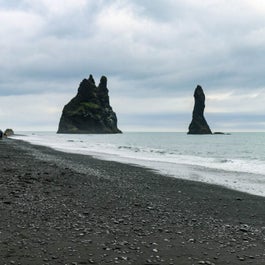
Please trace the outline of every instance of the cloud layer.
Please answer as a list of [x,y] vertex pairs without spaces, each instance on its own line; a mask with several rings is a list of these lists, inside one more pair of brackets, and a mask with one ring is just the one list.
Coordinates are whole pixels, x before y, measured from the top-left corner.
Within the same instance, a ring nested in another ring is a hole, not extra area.
[[94,1],[80,0],[14,0],[6,1],[0,0],[0,23],[5,26],[0,28],[0,61],[1,65],[0,78],[0,127],[11,127],[19,129],[43,129],[56,130],[63,105],[74,95],[80,81],[92,73],[97,81],[104,73],[108,78],[112,105],[118,116],[120,123],[119,127],[124,130],[179,130],[186,131],[190,121],[193,102],[193,91],[197,84],[201,84],[206,93],[207,99],[206,115],[217,130],[265,130],[265,124],[262,119],[265,108],[263,103],[265,98],[265,76],[263,72],[263,63],[265,59],[265,2],[260,0],[182,0],[178,1],[170,0],[143,1],[133,0]]

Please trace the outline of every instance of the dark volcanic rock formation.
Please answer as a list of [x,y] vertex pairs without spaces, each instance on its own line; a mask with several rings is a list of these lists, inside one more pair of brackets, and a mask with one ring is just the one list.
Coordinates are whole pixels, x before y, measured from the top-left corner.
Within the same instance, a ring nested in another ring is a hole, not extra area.
[[211,130],[208,125],[204,117],[205,101],[205,95],[201,86],[198,85],[195,90],[194,95],[195,102],[193,112],[192,120],[189,126],[189,130],[188,134],[212,134]]
[[5,130],[4,135],[6,136],[10,136],[14,135],[14,133],[13,129],[12,129],[9,128]]
[[109,103],[109,99],[107,85],[107,78],[104,76],[101,77],[100,83],[98,87],[95,84],[94,78],[91,74],[88,79],[84,79],[80,84],[77,95],[66,105],[64,107],[60,121],[58,131],[57,133],[75,133],[79,134],[100,133],[122,133],[117,127],[117,118],[115,113]]

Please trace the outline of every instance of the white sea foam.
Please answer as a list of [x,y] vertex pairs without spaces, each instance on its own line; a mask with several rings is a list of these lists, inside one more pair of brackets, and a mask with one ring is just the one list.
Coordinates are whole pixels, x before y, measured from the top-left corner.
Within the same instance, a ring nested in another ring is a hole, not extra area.
[[14,138],[24,140],[34,144],[48,146],[61,151],[95,156],[103,159],[136,164],[158,170],[164,174],[180,178],[215,184],[242,191],[258,195],[265,196],[265,171],[264,154],[265,134],[238,134],[230,136],[189,136],[183,133],[128,133],[120,135],[76,135],[32,132],[24,134],[26,136],[14,136]]

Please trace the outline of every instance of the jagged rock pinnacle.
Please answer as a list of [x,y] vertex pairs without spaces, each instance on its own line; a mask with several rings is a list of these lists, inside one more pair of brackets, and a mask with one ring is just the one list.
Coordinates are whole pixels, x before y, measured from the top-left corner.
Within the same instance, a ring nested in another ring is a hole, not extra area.
[[102,76],[100,80],[99,87],[102,88],[107,88],[107,77],[103,76]]
[[58,133],[81,133],[85,134],[94,133],[121,133],[117,126],[117,118],[115,113],[109,103],[109,98],[107,86],[107,78],[104,76],[101,77],[100,83],[98,87],[95,84],[94,78],[91,74],[88,79],[84,79],[79,86],[77,95],[67,104],[64,107],[61,118],[59,124]]
[[93,84],[95,84],[95,81],[92,75],[90,73],[88,81],[92,83]]

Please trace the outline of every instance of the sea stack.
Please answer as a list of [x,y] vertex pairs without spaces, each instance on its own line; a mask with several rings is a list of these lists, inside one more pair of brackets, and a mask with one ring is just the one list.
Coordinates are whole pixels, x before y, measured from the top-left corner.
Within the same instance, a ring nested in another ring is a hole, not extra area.
[[110,134],[121,133],[117,126],[117,118],[115,113],[110,105],[107,84],[107,78],[103,75],[98,86],[96,86],[94,79],[91,74],[88,79],[85,79],[80,83],[77,94],[68,104],[64,106],[59,124],[59,127],[57,133],[87,134]]
[[193,111],[192,120],[189,126],[189,130],[188,134],[212,134],[211,130],[208,125],[204,117],[205,101],[205,95],[201,86],[199,85],[197,85],[197,86],[194,93],[194,98],[195,102]]

